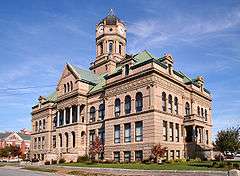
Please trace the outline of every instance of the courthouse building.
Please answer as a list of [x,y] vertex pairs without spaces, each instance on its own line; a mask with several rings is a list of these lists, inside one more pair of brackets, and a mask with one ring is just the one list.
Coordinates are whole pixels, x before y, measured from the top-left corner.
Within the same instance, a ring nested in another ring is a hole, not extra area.
[[38,104],[32,107],[32,139],[31,156],[43,160],[57,160],[64,157],[67,161],[76,161],[77,157],[88,154],[91,143],[98,136],[104,145],[104,150],[99,157],[106,160],[125,161],[131,161],[147,159],[151,154],[152,147],[158,143],[167,148],[166,159],[205,157],[211,157],[212,144],[211,139],[212,117],[211,93],[205,88],[204,79],[201,75],[192,79],[183,73],[174,69],[174,59],[170,54],[166,54],[161,57],[156,57],[147,51],[143,51],[136,54],[126,54],[127,35],[126,24],[111,12],[96,25],[96,58],[90,65],[89,71],[74,65],[66,64],[61,75],[54,92],[48,96],[40,96]]

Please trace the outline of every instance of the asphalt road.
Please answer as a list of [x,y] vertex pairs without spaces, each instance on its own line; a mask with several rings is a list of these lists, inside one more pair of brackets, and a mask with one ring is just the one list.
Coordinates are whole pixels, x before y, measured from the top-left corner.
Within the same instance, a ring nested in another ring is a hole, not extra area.
[[35,171],[24,170],[16,167],[8,166],[4,166],[6,167],[0,167],[0,176],[63,176],[63,175],[52,173],[41,172]]

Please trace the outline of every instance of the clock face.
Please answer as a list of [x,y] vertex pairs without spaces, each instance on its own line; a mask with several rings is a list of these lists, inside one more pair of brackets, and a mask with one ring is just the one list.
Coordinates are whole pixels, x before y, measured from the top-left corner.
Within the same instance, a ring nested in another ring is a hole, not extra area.
[[124,27],[119,26],[119,32],[122,34],[124,34],[125,30]]
[[98,33],[103,33],[104,28],[102,27],[104,26],[100,26],[98,29]]

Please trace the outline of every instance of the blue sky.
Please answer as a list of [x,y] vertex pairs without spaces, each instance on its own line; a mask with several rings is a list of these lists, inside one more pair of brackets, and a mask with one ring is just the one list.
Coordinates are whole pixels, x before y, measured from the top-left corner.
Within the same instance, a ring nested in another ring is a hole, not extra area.
[[128,40],[127,49],[129,53],[136,53],[145,49],[159,57],[166,53],[171,53],[175,60],[175,69],[180,70],[193,77],[200,75],[205,76],[206,86],[212,93],[213,99],[213,130],[215,135],[217,130],[240,124],[240,23],[240,0],[226,1],[187,1],[183,0],[167,1],[140,1],[136,0],[122,1],[101,1],[55,0],[48,1],[44,0],[24,0],[22,1],[2,1],[0,8],[0,107],[0,131],[11,130],[18,130],[24,127],[31,128],[31,108],[35,103],[39,95],[47,95],[53,91],[66,61],[87,69],[95,56],[95,24],[106,15],[109,9],[113,8],[115,12],[127,25],[128,32],[127,36]]

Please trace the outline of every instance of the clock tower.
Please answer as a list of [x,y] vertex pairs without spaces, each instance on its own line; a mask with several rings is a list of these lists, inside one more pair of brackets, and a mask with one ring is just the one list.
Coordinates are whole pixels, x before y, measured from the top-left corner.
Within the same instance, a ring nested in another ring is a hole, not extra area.
[[97,74],[107,73],[111,73],[116,67],[117,63],[124,59],[126,52],[126,28],[124,23],[114,14],[112,9],[111,9],[106,17],[99,22],[96,26],[96,59],[92,64],[91,62],[90,70]]

